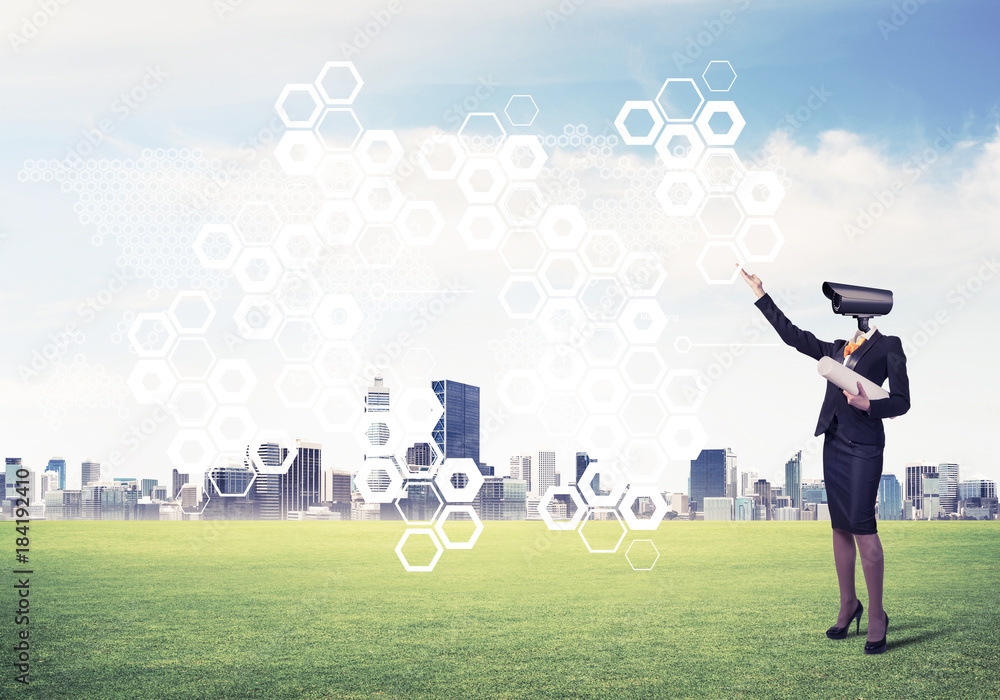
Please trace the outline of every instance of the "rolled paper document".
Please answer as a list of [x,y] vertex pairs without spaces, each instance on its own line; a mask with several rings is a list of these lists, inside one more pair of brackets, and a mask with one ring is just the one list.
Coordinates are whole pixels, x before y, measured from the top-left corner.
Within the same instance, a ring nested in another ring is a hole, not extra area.
[[886,390],[851,369],[847,368],[830,357],[824,357],[819,360],[817,369],[819,374],[842,389],[853,395],[858,395],[857,383],[861,383],[868,397],[872,400],[886,398],[890,395]]

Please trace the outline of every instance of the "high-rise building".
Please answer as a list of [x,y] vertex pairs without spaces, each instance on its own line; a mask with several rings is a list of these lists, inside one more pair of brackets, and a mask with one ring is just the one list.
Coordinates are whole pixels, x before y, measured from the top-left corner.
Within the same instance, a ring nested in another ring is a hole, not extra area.
[[914,510],[922,508],[923,490],[922,475],[932,473],[937,474],[937,465],[929,464],[923,463],[910,463],[905,465],[904,488],[904,499],[910,502]]
[[543,450],[538,453],[537,467],[536,471],[537,479],[532,480],[529,490],[533,488],[533,494],[539,497],[544,496],[548,489],[556,486],[556,456],[554,451]]
[[100,463],[89,460],[82,462],[81,469],[81,487],[86,486],[87,484],[99,482],[101,481],[101,467]]
[[532,459],[530,455],[514,455],[510,459],[510,465],[509,476],[513,479],[523,479],[528,485],[528,490],[531,494],[531,485]]
[[706,498],[715,497],[725,497],[727,486],[727,457],[733,453],[728,447],[724,449],[702,449],[698,457],[690,462],[690,502],[697,503],[697,511],[704,511],[704,502]]
[[733,521],[734,499],[723,497],[706,497],[703,504],[704,520],[709,521]]
[[41,475],[40,484],[39,498],[43,499],[48,492],[58,490],[59,477],[58,473],[51,471],[46,471]]
[[46,519],[51,520],[77,520],[81,518],[81,490],[54,490],[45,493]]
[[755,499],[748,496],[741,496],[734,499],[734,520],[739,521],[751,521],[756,519],[757,511]]
[[[365,398],[365,413],[387,413],[390,409],[390,399],[389,388],[385,386],[382,376],[376,375],[372,386],[368,388]],[[373,421],[368,424],[367,437],[372,447],[385,446],[389,439],[389,428],[387,422]]]
[[525,520],[527,516],[527,483],[523,480],[519,480],[491,476],[485,478],[484,483],[472,504],[482,520]]
[[959,499],[963,501],[972,498],[997,498],[996,482],[982,479],[973,479],[960,482],[959,487]]
[[176,468],[172,470],[172,490],[170,496],[172,498],[177,498],[179,495],[181,487],[189,482],[189,474],[185,473],[180,473]]
[[921,519],[929,520],[937,517],[940,507],[940,478],[936,471],[922,474],[921,480],[922,488]]
[[754,488],[755,493],[758,498],[758,507],[764,512],[764,517],[758,519],[765,520],[771,520],[771,490],[769,482],[763,479],[755,481]]
[[182,510],[189,514],[197,511],[200,506],[203,499],[203,491],[200,484],[186,483],[180,489],[179,499],[181,504]]
[[801,495],[801,459],[802,453],[800,449],[796,454],[785,463],[785,482],[784,493],[791,498],[791,507],[796,508],[802,508]]
[[754,495],[754,484],[758,478],[758,473],[754,471],[741,473],[741,491],[740,495]]
[[250,491],[254,480],[254,470],[237,459],[227,464],[217,464],[205,473],[203,488],[208,500],[202,513],[202,520],[247,520],[253,518],[254,508]]
[[66,460],[58,457],[54,457],[48,461],[45,472],[55,472],[58,476],[58,489],[62,490],[66,489]]
[[879,521],[902,520],[902,486],[894,474],[882,474],[880,481],[878,495],[878,505]]
[[4,499],[14,498],[15,494],[16,482],[20,479],[17,475],[17,471],[23,468],[22,462],[22,458],[5,458],[5,489],[3,495]]
[[145,478],[140,481],[142,498],[153,498],[153,488],[158,485],[158,480]]
[[688,508],[688,498],[687,494],[677,492],[672,494],[669,501],[669,506],[670,510],[675,512],[679,515],[687,515],[689,511]]
[[430,444],[425,442],[415,444],[407,449],[406,456],[407,465],[412,471],[425,470],[432,466],[434,460],[435,454]]
[[432,389],[443,408],[443,414],[433,429],[432,434],[439,452],[445,459],[454,458],[472,458],[484,475],[492,471],[480,462],[480,388],[451,380],[432,380]]
[[957,513],[959,474],[959,465],[956,463],[939,463],[937,466],[940,482],[940,509],[946,514]]
[[253,486],[254,519],[271,521],[282,519],[281,504],[281,475],[276,473],[258,473]]
[[[296,440],[296,456],[281,479],[281,519],[286,519],[288,511],[307,511],[309,507],[321,505],[322,444]],[[283,447],[281,462],[286,458],[287,452]]]
[[[599,461],[591,458],[587,452],[576,452],[576,483],[578,487],[581,482],[583,475],[590,463]],[[594,492],[598,493],[600,489],[599,473],[593,477],[591,485]]]
[[732,450],[727,448],[725,456],[726,464],[727,483],[726,488],[726,497],[734,499],[739,495],[737,492],[738,481],[737,456]]

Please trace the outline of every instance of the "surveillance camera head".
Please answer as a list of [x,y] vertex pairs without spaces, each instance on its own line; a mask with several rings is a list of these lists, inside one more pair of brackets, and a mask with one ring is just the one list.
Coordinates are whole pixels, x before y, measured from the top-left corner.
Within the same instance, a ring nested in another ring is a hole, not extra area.
[[822,288],[824,295],[831,300],[834,313],[841,315],[849,315],[855,317],[861,330],[867,332],[869,318],[887,314],[891,311],[893,304],[893,296],[890,290],[881,289],[831,282],[824,282]]

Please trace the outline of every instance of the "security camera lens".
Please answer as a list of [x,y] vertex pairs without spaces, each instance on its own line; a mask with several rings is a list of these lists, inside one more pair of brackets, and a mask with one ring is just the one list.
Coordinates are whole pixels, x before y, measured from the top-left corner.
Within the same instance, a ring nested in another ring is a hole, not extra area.
[[842,299],[842,295],[835,293],[833,297],[832,302],[833,310],[836,312],[840,310]]

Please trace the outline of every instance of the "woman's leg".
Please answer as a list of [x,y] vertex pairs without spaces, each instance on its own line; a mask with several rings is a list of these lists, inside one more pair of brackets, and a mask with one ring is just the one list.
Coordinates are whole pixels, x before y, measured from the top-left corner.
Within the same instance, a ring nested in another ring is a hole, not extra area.
[[868,593],[868,641],[877,641],[885,637],[885,619],[882,600],[884,572],[884,555],[880,540],[877,534],[855,536],[859,550]]
[[833,544],[835,563],[840,593],[840,609],[837,620],[836,626],[845,627],[856,611],[858,601],[855,586],[855,562],[857,557],[854,537],[849,531],[833,528]]

